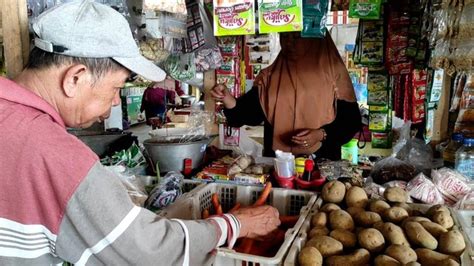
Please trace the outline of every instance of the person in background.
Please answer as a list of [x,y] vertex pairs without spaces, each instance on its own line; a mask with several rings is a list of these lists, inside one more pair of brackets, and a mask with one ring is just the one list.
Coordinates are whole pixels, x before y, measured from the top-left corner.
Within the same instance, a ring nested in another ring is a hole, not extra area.
[[167,104],[179,104],[181,99],[178,97],[185,93],[179,88],[175,89],[166,88],[163,83],[153,83],[144,91],[140,111],[145,112],[146,122],[148,125],[157,126],[156,123],[163,124],[167,122]]
[[307,155],[314,154],[319,158],[324,158],[335,160],[340,160],[341,146],[349,141],[361,128],[361,118],[353,87],[349,75],[334,43],[329,35],[322,39],[308,38],[301,38],[298,33],[283,33],[281,37],[282,50],[273,64],[259,73],[251,90],[236,100],[224,85],[216,85],[211,91],[212,97],[224,104],[224,113],[229,125],[237,127],[244,125],[256,126],[264,122],[264,156],[274,156],[274,151],[279,150],[290,152],[296,155]]
[[164,72],[141,56],[125,18],[110,7],[89,0],[68,2],[50,9],[39,16],[33,25],[35,34],[34,47],[30,54],[27,66],[14,80],[0,78],[0,167],[1,171],[0,204],[0,265],[56,265],[66,261],[79,265],[206,265],[211,263],[215,249],[226,243],[231,247],[237,237],[261,237],[276,229],[279,224],[278,211],[270,206],[247,209],[203,220],[172,220],[158,217],[155,213],[134,205],[119,177],[102,166],[95,153],[76,137],[67,133],[66,128],[85,128],[109,116],[111,107],[120,104],[119,92],[130,73],[134,72],[150,80],[159,81],[165,78]]

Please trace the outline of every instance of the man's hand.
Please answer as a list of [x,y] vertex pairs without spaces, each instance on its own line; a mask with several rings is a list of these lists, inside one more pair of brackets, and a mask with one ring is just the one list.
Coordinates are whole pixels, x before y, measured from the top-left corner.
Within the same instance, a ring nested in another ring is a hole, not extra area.
[[236,100],[230,93],[226,86],[221,84],[218,84],[212,88],[210,92],[212,97],[215,99],[213,100],[219,101],[223,103],[225,108],[230,109],[234,108],[236,104]]
[[292,137],[292,142],[303,147],[309,147],[314,145],[319,142],[321,142],[324,136],[324,133],[319,129],[304,129],[299,132],[293,136]]
[[256,238],[262,237],[277,229],[280,224],[278,209],[267,205],[264,206],[244,208],[238,210],[232,213],[240,222],[241,226],[239,238],[241,237]]

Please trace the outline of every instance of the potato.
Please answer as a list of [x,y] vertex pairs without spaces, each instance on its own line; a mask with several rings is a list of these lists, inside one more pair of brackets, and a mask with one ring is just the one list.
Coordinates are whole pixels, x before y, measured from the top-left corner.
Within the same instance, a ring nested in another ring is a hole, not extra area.
[[393,203],[398,202],[407,202],[408,198],[408,193],[404,190],[402,188],[396,187],[390,187],[384,190],[384,198],[388,201]]
[[421,221],[420,224],[432,235],[436,238],[439,238],[440,235],[444,233],[449,232],[445,228],[438,224],[430,221]]
[[327,223],[327,214],[323,212],[318,212],[312,216],[311,222],[311,226],[314,227],[325,227]]
[[385,244],[385,240],[381,232],[376,229],[372,228],[368,228],[361,231],[358,235],[358,241],[361,247],[366,249],[370,252],[373,253],[373,252],[377,253],[383,250]]
[[346,190],[344,185],[341,181],[334,180],[325,184],[323,187],[321,194],[322,199],[326,202],[335,203],[339,203],[343,201],[345,194]]
[[404,209],[400,207],[392,207],[384,211],[384,220],[386,220],[388,222],[399,223],[409,216],[408,212]]
[[446,260],[442,260],[439,265],[442,266],[459,266],[460,264],[456,261],[452,259],[444,259]]
[[445,228],[448,229],[452,228],[454,224],[453,217],[452,219],[451,214],[443,211],[439,211],[435,213],[434,213],[432,217],[432,221],[439,224]]
[[451,255],[459,257],[462,254],[466,247],[466,244],[463,236],[460,231],[456,228],[448,232],[442,233],[439,239],[439,251],[445,254]]
[[349,207],[356,207],[365,208],[368,202],[368,197],[366,193],[363,188],[356,186],[354,186],[349,189],[348,190],[345,196],[346,205]]
[[401,225],[403,228],[407,222],[423,222],[421,221],[427,222],[431,222],[431,220],[425,217],[419,216],[410,216],[403,220],[402,224]]
[[382,231],[384,224],[384,223],[385,222],[382,221],[374,223],[372,227],[380,231]]
[[365,211],[355,215],[354,218],[356,224],[365,227],[372,227],[374,223],[381,222],[382,220],[381,216],[377,213],[368,211],[369,212],[365,212]]
[[308,235],[309,235],[310,238],[312,238],[316,236],[327,236],[329,234],[329,230],[325,227],[316,227],[312,229],[311,229]]
[[355,234],[349,231],[340,229],[337,229],[330,232],[329,236],[337,240],[343,244],[344,249],[349,248],[353,248],[356,246],[357,242],[357,238]]
[[438,212],[444,212],[450,214],[450,213],[449,209],[446,206],[439,204],[435,205],[431,206],[426,213],[426,216],[432,218],[433,215]]
[[411,262],[404,265],[405,266],[421,266],[421,264],[417,262]]
[[423,248],[419,248],[415,250],[415,251],[418,257],[418,261],[423,265],[434,265],[436,266],[443,261],[449,259],[453,259],[451,260],[458,261],[455,257],[437,252],[429,249]]
[[350,207],[345,210],[354,218],[357,215],[362,212],[366,212],[365,211],[363,208],[357,207]]
[[402,228],[392,223],[388,222],[382,225],[381,231],[387,242],[391,244],[398,245],[403,245],[409,247],[410,247],[410,245],[408,241]]
[[311,246],[316,248],[320,252],[323,257],[327,257],[340,254],[343,252],[343,247],[342,243],[331,237],[327,236],[317,236],[312,238],[307,242],[305,246]]
[[402,264],[400,262],[393,258],[386,255],[380,255],[376,257],[374,261],[375,266],[402,266]]
[[374,200],[376,201],[371,201],[369,205],[369,209],[370,211],[378,213],[380,215],[382,215],[387,208],[388,210],[391,206],[386,202],[382,200]]
[[354,222],[351,216],[346,211],[342,210],[334,210],[336,211],[332,211],[329,215],[329,222],[330,226],[333,230],[336,229],[342,229],[351,231],[354,230]]
[[422,211],[414,209],[413,208],[410,215],[413,216],[423,216],[424,214]]
[[319,266],[323,265],[323,259],[321,253],[314,247],[310,246],[308,247],[304,247],[300,252],[298,255],[298,259],[299,265],[304,266]]
[[339,266],[343,265],[352,266],[364,266],[369,264],[370,260],[370,254],[367,250],[363,249],[358,249],[348,255],[331,256],[325,260],[325,265],[332,266]]
[[335,210],[340,210],[341,208],[337,205],[333,203],[327,203],[323,205],[320,209],[321,212],[329,213]]
[[409,247],[402,245],[391,245],[386,249],[385,254],[395,259],[401,263],[404,264],[417,261],[417,254],[414,250]]
[[433,250],[437,249],[438,243],[438,242],[420,223],[416,222],[409,222],[405,224],[405,229],[407,236],[411,243],[421,247],[427,248]]
[[398,202],[391,205],[394,207],[400,207],[404,209],[408,212],[411,217],[412,215],[412,211],[413,211],[411,206],[404,202]]

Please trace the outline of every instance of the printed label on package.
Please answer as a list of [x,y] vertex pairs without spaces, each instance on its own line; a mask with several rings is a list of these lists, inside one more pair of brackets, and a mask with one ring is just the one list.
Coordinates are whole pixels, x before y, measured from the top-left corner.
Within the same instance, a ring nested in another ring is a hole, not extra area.
[[238,35],[255,34],[255,26],[254,1],[241,1],[237,4],[235,4],[235,1],[227,0],[214,0],[214,10],[213,14],[214,18],[214,36]]
[[303,21],[302,10],[302,0],[259,0],[259,33],[283,32],[300,31],[302,30]]

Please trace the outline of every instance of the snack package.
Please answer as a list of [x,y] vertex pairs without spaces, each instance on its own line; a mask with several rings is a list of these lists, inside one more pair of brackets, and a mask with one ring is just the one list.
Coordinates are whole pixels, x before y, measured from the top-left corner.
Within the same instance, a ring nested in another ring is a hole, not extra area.
[[385,187],[382,186],[373,182],[366,182],[366,184],[363,188],[367,194],[370,199],[379,199],[384,200],[383,193],[384,195]]
[[301,31],[303,22],[302,0],[258,0],[259,34],[277,32],[282,32]]
[[145,203],[145,207],[152,210],[159,210],[164,208],[174,202],[178,197],[182,195],[181,185],[184,178],[184,176],[177,172],[171,171],[166,174],[160,181],[159,179],[159,184],[151,191],[149,196]]
[[434,183],[442,194],[446,202],[454,204],[471,191],[471,189],[469,186],[465,177],[456,171],[448,168],[440,168],[442,169],[432,171],[432,178]]
[[404,161],[398,159],[392,156],[390,156],[379,161],[375,164],[371,172],[371,176],[374,182],[379,184],[383,184],[390,181],[396,180],[409,181],[416,175],[416,171],[415,167],[408,163]]
[[172,13],[176,13],[184,15],[188,14],[187,13],[186,5],[185,0],[144,0],[143,2],[143,6],[145,11],[149,10],[152,11],[163,11]]
[[246,0],[235,2],[237,1],[225,0],[213,0],[214,34],[216,36],[239,35],[255,34],[255,8],[253,0]]
[[349,17],[352,18],[359,18],[368,20],[373,19],[379,19],[381,14],[381,12],[382,0],[350,0],[349,9]]
[[373,72],[369,71],[368,76],[368,96],[367,103],[368,105],[387,106],[389,103],[389,98],[391,95],[388,85],[388,76],[383,73]]
[[392,134],[391,132],[383,133],[376,132],[372,132],[371,138],[371,142],[372,148],[388,149],[392,147]]
[[392,129],[392,114],[391,109],[386,106],[369,106],[369,130],[375,132],[386,132]]
[[407,183],[407,190],[410,196],[424,203],[429,204],[444,204],[445,202],[441,193],[437,188],[433,182],[429,179],[422,173],[421,173]]
[[301,35],[303,37],[324,38],[326,34],[327,11],[328,9],[328,0],[303,0],[303,27]]

